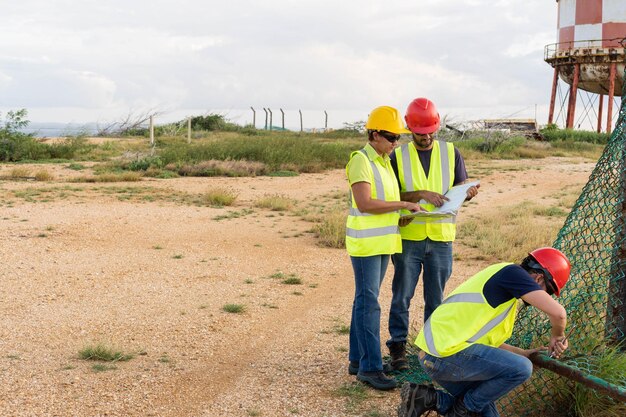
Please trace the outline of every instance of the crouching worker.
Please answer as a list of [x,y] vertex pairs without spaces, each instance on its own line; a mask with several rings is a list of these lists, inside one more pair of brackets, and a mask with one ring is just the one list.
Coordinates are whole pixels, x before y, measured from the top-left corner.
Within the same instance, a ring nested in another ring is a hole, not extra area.
[[[566,323],[566,310],[550,296],[558,295],[568,280],[571,268],[568,259],[559,250],[547,247],[535,250],[519,264],[501,263],[490,266],[473,276],[454,290],[432,314],[420,332],[415,342],[420,349],[419,360],[422,367],[429,376],[447,391],[437,390],[432,386],[405,383],[401,392],[401,403],[398,409],[398,417],[418,417],[430,410],[434,410],[447,417],[475,416],[498,417],[495,401],[524,382],[531,376],[533,367],[529,357],[534,352],[547,349],[557,359],[569,346],[564,334]],[[527,304],[536,307],[549,317],[551,325],[551,337],[548,347],[524,350],[504,343],[512,334],[517,310],[517,303],[520,298]]]

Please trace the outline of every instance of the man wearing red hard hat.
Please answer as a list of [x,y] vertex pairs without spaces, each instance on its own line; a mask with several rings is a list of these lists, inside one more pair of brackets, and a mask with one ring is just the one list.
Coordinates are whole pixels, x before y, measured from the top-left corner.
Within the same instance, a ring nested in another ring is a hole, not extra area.
[[[567,320],[566,310],[551,295],[558,296],[569,279],[571,267],[566,255],[554,248],[546,247],[532,251],[520,264],[504,263],[494,264],[479,272],[455,289],[431,315],[417,337],[415,343],[421,350],[418,356],[421,366],[429,376],[447,391],[437,390],[431,385],[418,385],[407,383],[402,387],[398,417],[419,417],[429,411],[434,410],[447,417],[499,417],[495,401],[526,381],[532,374],[533,367],[529,357],[533,353],[547,348],[551,355],[558,358],[568,347],[565,331]],[[519,299],[547,314],[551,324],[551,338],[548,346],[535,349],[523,349],[504,343],[512,335]]]
[[[406,356],[406,344],[409,328],[409,309],[420,275],[423,270],[424,300],[425,298],[424,321],[428,319],[433,310],[442,302],[445,285],[452,271],[452,243],[455,239],[456,230],[455,216],[433,222],[426,222],[416,219],[401,230],[402,244],[402,252],[392,256],[394,267],[394,274],[392,286],[392,298],[389,316],[389,329],[390,337],[387,343],[391,357],[390,364],[394,369],[399,371],[409,368]],[[450,188],[466,181],[468,177],[462,156],[452,143],[436,140],[435,135],[440,126],[440,116],[433,102],[426,98],[417,98],[410,103],[406,111],[405,122],[412,135],[412,141],[399,147],[390,155],[391,163],[399,183],[402,200],[417,203],[429,211],[442,206],[447,199],[444,195]],[[479,190],[474,186],[467,190],[467,199],[474,197]]]

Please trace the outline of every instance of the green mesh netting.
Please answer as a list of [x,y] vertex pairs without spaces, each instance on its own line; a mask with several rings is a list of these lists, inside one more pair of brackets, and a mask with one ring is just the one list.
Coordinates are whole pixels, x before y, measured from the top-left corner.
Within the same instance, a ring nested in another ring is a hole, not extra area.
[[[562,362],[588,375],[602,378],[606,365],[603,360],[606,347],[624,342],[626,301],[626,86],[622,96],[620,114],[614,131],[602,155],[558,235],[554,245],[568,256],[572,265],[571,277],[559,300],[568,312],[568,327],[572,328],[572,334],[569,338],[569,347]],[[571,392],[573,382],[544,369],[535,372],[531,380],[515,392],[499,401],[502,416],[565,416],[574,415]],[[550,338],[550,325],[545,315],[534,308],[524,308],[519,312],[514,335],[508,343],[525,348],[541,346]],[[612,376],[612,383],[626,390],[626,374]],[[597,397],[605,395],[595,391]]]
[[[572,264],[571,277],[559,300],[568,312],[568,327],[574,326],[569,339],[569,347],[561,362],[593,377],[602,378],[607,366],[606,357],[602,356],[606,347],[625,342],[626,288],[626,86],[625,82],[619,118],[610,140],[583,190],[560,231],[554,245],[568,256]],[[545,369],[536,368],[532,379],[499,401],[498,406],[503,417],[530,417],[538,416],[563,417],[576,415],[574,399],[570,393],[579,388],[576,383]],[[545,315],[534,308],[522,308],[518,315],[514,334],[508,343],[524,348],[544,346],[550,338],[550,324]],[[423,373],[414,351],[409,356],[410,370],[395,376],[397,380],[421,383],[430,379]],[[610,382],[622,390],[626,389],[626,374],[612,376]],[[600,392],[589,390],[590,394],[602,399],[609,404],[617,402]]]

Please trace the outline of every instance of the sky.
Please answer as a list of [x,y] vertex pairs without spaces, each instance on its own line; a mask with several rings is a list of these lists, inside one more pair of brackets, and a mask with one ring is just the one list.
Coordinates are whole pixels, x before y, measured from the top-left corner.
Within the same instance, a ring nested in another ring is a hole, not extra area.
[[298,110],[302,110],[304,128],[325,127],[327,111],[329,128],[364,120],[372,109],[382,105],[394,106],[403,113],[411,99],[425,96],[435,103],[441,115],[453,121],[506,117],[536,118],[546,124],[553,70],[543,59],[545,45],[556,42],[557,3],[553,0],[418,0],[340,0],[181,0],[175,1],[153,0],[19,0],[3,2],[0,15],[0,120],[8,110],[25,108],[32,122],[103,123],[122,120],[129,115],[158,112],[157,123],[181,120],[188,116],[217,113],[238,124],[251,124],[255,108],[257,127],[263,127],[264,108],[272,109],[274,125],[280,125],[280,109],[284,110],[286,127],[300,127]]

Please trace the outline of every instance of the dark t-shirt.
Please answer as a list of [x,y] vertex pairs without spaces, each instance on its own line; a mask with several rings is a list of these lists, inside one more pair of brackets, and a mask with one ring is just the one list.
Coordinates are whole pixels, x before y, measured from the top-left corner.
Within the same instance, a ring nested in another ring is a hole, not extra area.
[[[455,164],[453,185],[457,185],[465,181],[468,177],[463,157],[461,155],[458,149],[454,147],[455,155]],[[430,166],[430,161],[432,152],[432,148],[425,151],[417,150],[420,161],[426,176],[428,178]],[[392,152],[390,156],[392,166],[400,187],[401,188],[399,179],[397,162],[395,152]]]
[[484,285],[483,292],[488,303],[494,308],[503,303],[515,298],[520,298],[524,295],[530,292],[542,289],[528,273],[519,265],[512,264],[503,268],[491,277]]

